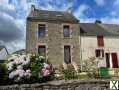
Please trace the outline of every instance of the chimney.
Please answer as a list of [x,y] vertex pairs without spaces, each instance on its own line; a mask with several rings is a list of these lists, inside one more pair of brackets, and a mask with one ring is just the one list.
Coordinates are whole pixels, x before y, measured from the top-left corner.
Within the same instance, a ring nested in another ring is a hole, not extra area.
[[35,5],[31,5],[31,11],[35,11]]
[[96,20],[95,23],[97,24],[101,24],[103,22],[99,20]]

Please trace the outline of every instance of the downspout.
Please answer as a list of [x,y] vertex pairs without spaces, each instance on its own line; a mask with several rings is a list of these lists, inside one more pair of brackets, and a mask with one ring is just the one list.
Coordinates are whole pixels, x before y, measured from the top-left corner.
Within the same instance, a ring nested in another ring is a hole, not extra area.
[[82,39],[81,38],[82,38],[80,34],[80,47],[81,47],[80,50],[80,55],[81,67],[81,72],[82,70],[82,63],[83,65],[82,56]]
[[82,43],[81,38],[80,27],[80,23],[79,25],[79,37],[80,49],[80,62],[81,72],[82,70]]

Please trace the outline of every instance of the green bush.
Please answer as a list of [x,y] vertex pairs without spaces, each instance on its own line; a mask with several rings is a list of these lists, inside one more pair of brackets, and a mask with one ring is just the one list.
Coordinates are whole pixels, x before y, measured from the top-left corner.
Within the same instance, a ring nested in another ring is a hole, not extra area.
[[64,79],[67,80],[74,79],[78,79],[78,73],[73,69],[64,69],[63,71],[64,75]]
[[7,83],[8,81],[7,74],[7,70],[5,65],[4,64],[0,64],[0,85],[3,85]]
[[13,55],[9,58],[8,59],[5,63],[7,70],[7,74],[3,74],[6,75],[7,75],[7,79],[5,80],[9,80],[8,84],[12,84],[17,83],[17,84],[30,83],[40,83],[45,82],[51,80],[55,79],[54,78],[54,72],[52,67],[51,64],[46,63],[44,57],[40,56],[36,54],[30,54],[26,55]]

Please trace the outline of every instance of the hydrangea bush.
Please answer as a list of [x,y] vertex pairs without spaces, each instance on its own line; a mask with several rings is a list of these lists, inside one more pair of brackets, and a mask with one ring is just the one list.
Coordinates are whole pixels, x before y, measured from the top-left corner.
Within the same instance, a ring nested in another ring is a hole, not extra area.
[[50,80],[54,79],[53,78],[53,70],[50,64],[49,64],[44,61],[44,57],[34,54],[28,54],[26,55],[13,55],[9,58],[8,59],[6,63],[6,65],[8,72],[8,78],[12,81],[16,83],[29,83],[42,82]]

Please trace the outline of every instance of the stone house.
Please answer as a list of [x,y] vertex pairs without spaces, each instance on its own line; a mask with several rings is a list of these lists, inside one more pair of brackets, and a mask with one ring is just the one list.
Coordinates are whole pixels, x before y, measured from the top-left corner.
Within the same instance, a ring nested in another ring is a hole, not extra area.
[[80,23],[80,36],[81,50],[80,48],[81,54],[81,59],[82,61],[80,62],[83,62],[83,60],[87,60],[92,57],[94,57],[99,61],[98,66],[99,67],[117,68],[119,67],[119,25],[111,24],[104,24],[98,21],[94,23]]
[[64,63],[68,64],[73,62],[78,63],[80,63],[80,51],[79,34],[79,21],[71,14],[66,11],[62,12],[58,11],[53,11],[39,10],[35,8],[36,7],[32,5],[30,14],[29,15],[27,18],[26,31],[26,52],[35,53],[39,53],[39,54],[44,56],[46,60],[50,61],[54,66],[60,65],[63,63]]

